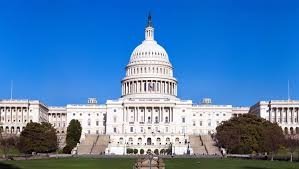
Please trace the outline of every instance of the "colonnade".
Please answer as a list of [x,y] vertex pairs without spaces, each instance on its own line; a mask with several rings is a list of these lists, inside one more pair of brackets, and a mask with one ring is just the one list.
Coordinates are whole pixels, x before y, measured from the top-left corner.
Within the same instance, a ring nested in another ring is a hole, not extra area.
[[173,108],[171,107],[125,107],[123,113],[123,121],[125,122],[134,123],[136,122],[141,124],[148,123],[146,124],[168,123],[173,122]]
[[122,95],[135,94],[150,93],[165,94],[177,96],[177,83],[173,81],[159,80],[133,80],[131,81],[124,81],[122,84]]
[[274,122],[280,123],[283,124],[299,124],[299,107],[274,107],[270,109],[269,117],[269,121]]
[[30,119],[29,114],[29,107],[25,107],[21,106],[20,107],[16,106],[12,106],[8,107],[9,106],[3,106],[5,107],[0,107],[0,124],[2,124],[2,126],[0,126],[0,130],[5,132],[8,133],[17,134],[22,131],[22,130],[29,120]]

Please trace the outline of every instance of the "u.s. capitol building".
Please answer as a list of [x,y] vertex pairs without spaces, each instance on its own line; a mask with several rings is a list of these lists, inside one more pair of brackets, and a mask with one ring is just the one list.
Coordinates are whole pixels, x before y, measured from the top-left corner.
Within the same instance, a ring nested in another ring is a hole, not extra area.
[[260,102],[251,108],[247,107],[234,107],[231,105],[214,105],[211,99],[207,98],[203,99],[199,104],[195,104],[190,100],[182,100],[177,97],[178,83],[176,79],[173,75],[174,69],[164,48],[157,43],[154,36],[154,29],[151,16],[149,16],[145,31],[145,39],[133,51],[126,69],[126,74],[121,83],[121,97],[116,100],[109,100],[104,104],[98,104],[96,98],[89,98],[88,103],[79,105],[69,104],[64,107],[55,107],[47,106],[41,102],[36,100],[0,100],[0,117],[1,128],[4,132],[17,134],[21,132],[28,122],[50,122],[57,130],[61,146],[63,146],[67,126],[72,119],[78,119],[81,123],[83,129],[82,132],[81,142],[78,146],[77,153],[86,154],[96,154],[100,153],[113,154],[126,154],[127,148],[137,149],[140,153],[140,149],[163,152],[171,146],[173,153],[178,154],[185,154],[188,152],[195,154],[217,154],[219,151],[213,147],[209,134],[214,133],[216,128],[221,122],[249,111],[274,122],[278,122],[284,129],[291,130],[299,133],[298,113],[299,105],[299,101],[280,101],[275,102],[275,110],[271,106],[273,102]]

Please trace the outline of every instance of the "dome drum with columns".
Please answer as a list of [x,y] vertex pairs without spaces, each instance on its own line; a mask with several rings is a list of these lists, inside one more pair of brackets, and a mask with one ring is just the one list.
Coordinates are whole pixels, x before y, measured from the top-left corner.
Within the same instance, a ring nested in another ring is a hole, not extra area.
[[168,55],[164,48],[157,43],[154,39],[154,30],[151,18],[149,14],[147,26],[145,29],[145,40],[138,46],[134,50],[131,55],[130,61],[126,68],[126,77],[122,81],[122,97],[156,97],[160,98],[171,97],[177,97],[177,80],[173,76],[173,68],[168,58]]

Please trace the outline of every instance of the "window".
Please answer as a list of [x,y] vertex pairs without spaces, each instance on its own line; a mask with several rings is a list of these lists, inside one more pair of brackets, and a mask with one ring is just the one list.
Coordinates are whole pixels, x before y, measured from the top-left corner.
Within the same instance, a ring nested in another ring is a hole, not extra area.
[[133,127],[130,127],[130,132],[133,132]]
[[88,120],[88,126],[92,125],[91,124],[91,120],[89,118]]
[[155,123],[158,123],[158,117],[156,115],[155,119]]
[[182,117],[182,123],[185,123],[185,117]]
[[165,123],[168,123],[168,117],[165,117]]
[[219,116],[218,112],[216,115],[217,116]]
[[196,126],[196,122],[194,120],[193,122],[193,126]]
[[208,126],[211,126],[211,120],[209,118],[208,122]]
[[82,113],[80,113],[80,116],[82,116]]
[[114,112],[116,112],[116,109],[114,109]]
[[90,134],[90,130],[88,130],[88,134]]
[[148,123],[151,123],[151,117],[148,117]]
[[96,134],[99,134],[99,132],[100,131],[96,130]]
[[168,130],[168,127],[165,127],[165,131],[167,134]]
[[75,116],[75,113],[73,113],[73,116]]
[[143,131],[143,127],[142,128],[141,126],[140,131],[142,134],[144,130]]
[[117,119],[117,117],[115,115],[113,118],[114,123],[116,123]]
[[113,131],[115,134],[117,131],[117,130],[114,126]]
[[226,116],[225,112],[223,115],[224,116]]
[[204,125],[203,124],[201,120],[200,122],[200,126]]
[[99,121],[96,121],[96,126],[99,126]]

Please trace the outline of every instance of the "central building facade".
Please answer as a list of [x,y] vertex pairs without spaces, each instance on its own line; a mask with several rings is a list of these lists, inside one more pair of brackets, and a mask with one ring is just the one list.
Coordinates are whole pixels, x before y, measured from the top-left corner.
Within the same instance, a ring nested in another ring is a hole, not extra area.
[[[167,53],[165,49],[156,42],[154,34],[154,29],[151,16],[149,16],[145,31],[145,38],[140,45],[135,48],[132,53],[128,64],[126,67],[126,75],[122,81],[122,97],[117,100],[108,100],[106,104],[107,108],[106,135],[110,135],[110,142],[105,152],[109,154],[126,154],[126,149],[134,149],[148,151],[172,149],[174,154],[185,154],[192,151],[190,144],[190,136],[204,135],[215,132],[216,126],[222,122],[232,117],[233,109],[232,105],[212,105],[210,99],[204,99],[201,105],[193,105],[192,100],[180,100],[177,96],[178,83],[176,79],[173,75],[174,70]],[[241,108],[235,108],[236,111],[242,112]],[[248,107],[243,112],[248,112]]]

